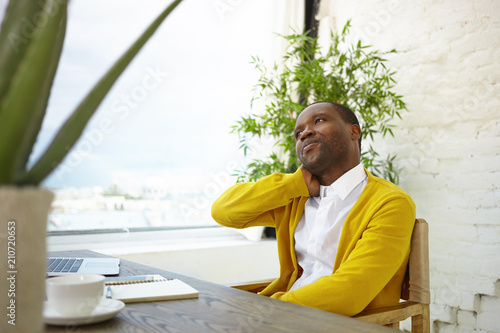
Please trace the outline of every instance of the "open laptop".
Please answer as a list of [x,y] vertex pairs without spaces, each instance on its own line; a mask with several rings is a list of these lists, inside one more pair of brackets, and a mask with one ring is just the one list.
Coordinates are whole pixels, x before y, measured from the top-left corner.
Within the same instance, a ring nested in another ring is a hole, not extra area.
[[115,275],[119,274],[120,259],[116,258],[86,258],[64,257],[47,257],[47,267],[46,276],[55,276],[71,274],[90,274],[111,275]]

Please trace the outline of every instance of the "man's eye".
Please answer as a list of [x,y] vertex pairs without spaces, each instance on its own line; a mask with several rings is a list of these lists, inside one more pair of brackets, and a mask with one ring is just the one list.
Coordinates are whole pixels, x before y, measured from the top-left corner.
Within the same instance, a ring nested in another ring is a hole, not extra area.
[[315,124],[316,124],[325,120],[326,119],[320,118],[319,118],[315,120]]

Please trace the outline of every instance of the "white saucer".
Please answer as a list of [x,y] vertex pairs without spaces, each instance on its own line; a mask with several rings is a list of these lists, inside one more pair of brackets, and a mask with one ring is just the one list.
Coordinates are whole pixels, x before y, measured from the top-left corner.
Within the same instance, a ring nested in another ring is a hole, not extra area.
[[58,325],[83,325],[97,323],[112,318],[126,306],[122,301],[110,299],[103,299],[103,301],[94,309],[90,315],[84,315],[66,316],[62,315],[54,309],[48,306],[48,302],[45,302],[43,315],[45,324]]

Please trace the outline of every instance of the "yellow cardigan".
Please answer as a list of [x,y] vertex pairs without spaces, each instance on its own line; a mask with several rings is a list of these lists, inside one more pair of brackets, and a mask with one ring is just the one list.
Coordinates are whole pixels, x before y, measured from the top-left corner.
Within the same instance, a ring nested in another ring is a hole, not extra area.
[[303,214],[305,202],[310,197],[300,168],[293,174],[273,174],[253,183],[242,183],[232,186],[215,201],[212,207],[212,217],[222,225],[235,228],[242,228],[254,226],[270,226],[276,228],[278,251],[280,263],[280,277],[270,284],[261,294],[278,299],[348,316],[353,316],[368,307],[379,307],[398,303],[409,254],[411,236],[415,218],[415,206],[409,195],[395,185],[385,180],[375,177],[368,172],[368,182],[361,195],[344,222],[333,271],[331,275],[322,277],[315,282],[292,291],[288,291],[297,278],[298,268],[294,247],[294,231]]

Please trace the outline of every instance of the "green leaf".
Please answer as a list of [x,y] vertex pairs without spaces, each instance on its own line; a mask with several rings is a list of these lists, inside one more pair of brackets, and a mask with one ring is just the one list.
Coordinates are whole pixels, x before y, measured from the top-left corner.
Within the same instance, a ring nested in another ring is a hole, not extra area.
[[0,141],[0,164],[2,168],[0,172],[0,183],[12,183],[17,176],[25,171],[25,166],[43,119],[52,83],[57,67],[65,32],[67,9],[67,1],[61,0],[48,0],[44,9],[46,20],[39,20],[39,24],[33,34],[32,40],[14,76],[0,108],[0,131],[2,139]]
[[[58,67],[66,32],[67,18],[67,8],[62,9],[63,11],[63,15],[53,46],[52,52],[47,63],[47,74],[44,81],[40,85],[36,94],[39,96],[38,101],[33,107],[33,116],[31,120],[33,123],[32,130],[29,130],[24,133],[26,145],[21,151],[19,169],[20,172],[25,171],[26,164],[27,164],[37,138],[37,135],[40,131],[48,103],[54,78]],[[65,6],[68,4],[59,1],[61,5]]]
[[182,0],[176,0],[161,13],[138,39],[101,79],[66,121],[55,137],[48,148],[29,172],[18,179],[18,182],[22,184],[38,184],[52,172],[68,153],[68,147],[72,147],[79,138],[87,123],[103,99],[121,74],[157,29],[164,20]]
[[38,22],[40,24],[39,18],[43,16],[39,14],[44,7],[47,0],[34,1],[32,0],[11,0],[8,5],[5,13],[0,31],[0,74],[0,106],[2,103],[5,95],[18,68],[33,37]]

